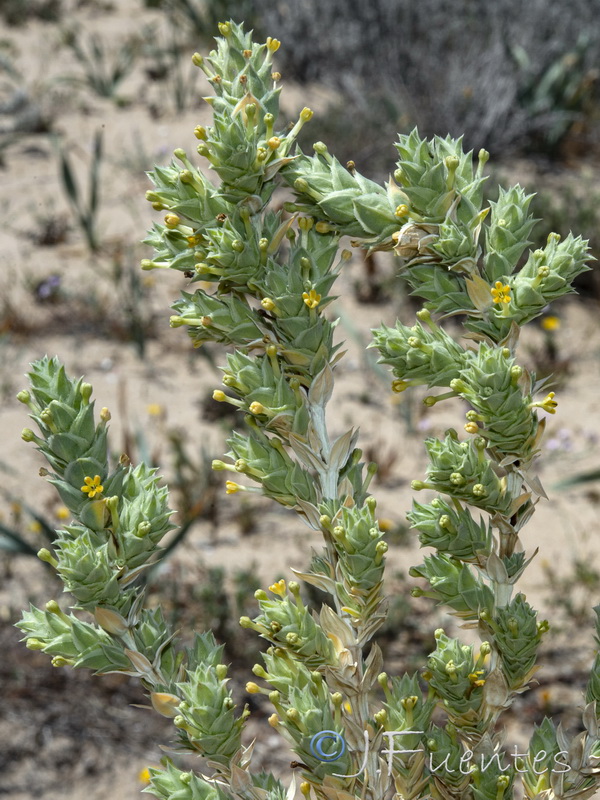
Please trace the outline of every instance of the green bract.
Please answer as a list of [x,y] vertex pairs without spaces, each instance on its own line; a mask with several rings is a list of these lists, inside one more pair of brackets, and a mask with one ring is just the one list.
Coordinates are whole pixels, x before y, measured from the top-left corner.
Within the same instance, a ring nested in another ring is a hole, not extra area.
[[[237,479],[224,481],[227,494],[258,492],[297,512],[323,547],[296,577],[324,592],[325,602],[313,608],[304,601],[300,582],[280,580],[256,594],[260,612],[239,622],[269,642],[246,692],[267,695],[274,710],[268,722],[291,746],[302,795],[309,800],[511,800],[520,781],[528,800],[586,800],[600,783],[599,658],[595,662],[587,690],[582,733],[570,738],[548,720],[535,730],[527,752],[506,765],[497,723],[517,694],[526,690],[537,668],[538,645],[549,626],[513,587],[529,563],[519,536],[544,491],[534,472],[547,414],[555,414],[557,402],[517,361],[520,326],[543,313],[548,303],[568,293],[589,257],[584,240],[551,234],[544,249],[526,252],[534,223],[528,211],[531,199],[519,186],[501,191],[488,208],[482,196],[487,152],[464,153],[461,139],[423,139],[416,130],[397,142],[399,162],[385,187],[338,162],[321,142],[306,156],[294,142],[313,112],[304,108],[292,128],[278,127],[279,77],[271,62],[280,42],[255,43],[239,24],[222,23],[216,52],[193,58],[212,84],[213,124],[194,131],[215,183],[180,149],[171,165],[154,169],[148,201],[164,215],[145,240],[155,251],[143,269],[174,269],[187,279],[170,325],[187,328],[194,345],[224,345],[222,386],[212,396],[241,410],[246,426],[230,435],[227,460],[215,459],[212,467]],[[19,625],[29,646],[52,655],[54,664],[139,676],[155,711],[173,720],[179,748],[203,757],[197,772],[182,772],[166,758],[162,769],[151,769],[148,792],[164,800],[293,800],[296,789],[252,768],[252,745],[242,739],[249,708],[236,708],[221,647],[210,632],[196,636],[192,648],[184,649],[159,610],[147,610],[140,574],[161,557],[161,541],[171,528],[167,492],[151,468],[108,458],[106,408],[96,423],[90,385],[68,377],[57,360],[45,358],[31,366],[30,389],[19,394],[40,431],[24,430],[23,439],[35,443],[50,466],[46,473],[73,517],[41,557],[59,573],[78,614],[66,614],[55,601],[25,612]],[[449,400],[466,419],[464,429],[426,440],[427,479],[413,481],[412,488],[438,494],[414,505],[409,517],[423,546],[434,550],[410,574],[420,582],[411,591],[440,603],[481,636],[479,648],[436,631],[436,646],[420,674],[387,676],[374,636],[386,617],[384,573],[387,545],[368,488],[377,466],[362,464],[356,429],[330,435],[327,419],[341,343],[334,341],[336,321],[330,314],[336,279],[352,253],[339,247],[342,235],[351,235],[357,248],[391,251],[414,295],[426,300],[415,325],[383,325],[375,330],[373,345],[392,372],[394,392],[420,386],[443,390],[425,397],[426,406]],[[287,203],[271,202],[277,187],[287,193]],[[451,315],[459,323],[446,330],[442,321]]]

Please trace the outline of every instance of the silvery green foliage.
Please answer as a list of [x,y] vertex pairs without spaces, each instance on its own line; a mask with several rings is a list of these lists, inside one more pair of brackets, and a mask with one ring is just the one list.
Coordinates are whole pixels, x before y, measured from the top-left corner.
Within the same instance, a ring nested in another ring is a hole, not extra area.
[[[487,153],[464,153],[461,139],[423,139],[416,130],[399,140],[397,170],[384,188],[341,166],[320,142],[311,157],[294,148],[295,136],[313,114],[306,108],[290,131],[276,128],[279,90],[271,60],[280,43],[256,44],[240,25],[223,23],[217,51],[193,58],[213,84],[214,125],[195,129],[199,151],[221,181],[216,187],[181,149],[170,167],[155,169],[149,202],[165,215],[146,239],[156,250],[143,269],[174,269],[191,281],[174,306],[173,327],[186,327],[194,345],[229,345],[215,399],[238,407],[247,429],[232,434],[226,459],[213,461],[214,469],[227,472],[226,493],[258,492],[295,511],[324,544],[298,579],[318,587],[329,599],[319,610],[305,605],[299,582],[279,580],[257,594],[259,614],[239,621],[269,643],[247,691],[267,695],[274,709],[268,722],[295,751],[303,796],[327,800],[384,800],[392,791],[409,800],[510,800],[521,781],[528,799],[588,798],[596,791],[600,769],[597,663],[589,683],[583,733],[571,739],[547,720],[534,733],[528,751],[506,765],[497,721],[535,675],[538,646],[549,626],[513,587],[528,564],[519,536],[543,490],[533,470],[545,425],[538,412],[555,413],[554,393],[537,400],[541,386],[516,360],[520,325],[540,314],[548,302],[569,292],[573,278],[586,268],[587,246],[580,238],[550,236],[545,249],[526,254],[533,222],[528,213],[529,199],[518,186],[502,192],[491,210],[483,205],[482,184]],[[35,442],[53,470],[48,474],[74,518],[58,535],[55,551],[39,554],[59,572],[79,614],[66,614],[54,601],[25,613],[20,624],[29,647],[51,653],[54,664],[139,676],[156,711],[173,720],[179,747],[204,757],[197,772],[181,772],[172,762],[151,771],[147,791],[164,800],[293,800],[295,788],[251,769],[252,746],[241,743],[247,709],[237,712],[220,648],[210,633],[198,635],[190,649],[181,648],[159,610],[147,610],[137,576],[159,557],[160,541],[170,528],[166,492],[146,465],[108,464],[106,409],[95,423],[90,385],[70,379],[55,359],[33,364],[30,390],[20,393],[41,433],[25,429],[23,439]],[[374,332],[374,345],[393,372],[393,391],[429,386],[426,404],[458,399],[469,406],[464,428],[424,442],[430,460],[423,480],[413,480],[413,490],[431,489],[439,496],[415,505],[409,517],[423,545],[435,549],[410,574],[421,581],[413,590],[442,604],[481,637],[478,648],[436,630],[436,647],[420,675],[388,676],[373,636],[385,618],[384,570],[387,547],[368,488],[375,467],[364,468],[354,429],[331,436],[326,415],[340,353],[328,309],[337,275],[351,254],[338,248],[346,233],[362,248],[393,251],[416,295],[426,300],[415,325],[382,326]],[[451,336],[439,323],[448,315],[463,317],[465,337]],[[277,185],[294,193],[285,210],[271,203]],[[331,739],[346,745],[332,752]],[[390,745],[403,732],[402,746]]]

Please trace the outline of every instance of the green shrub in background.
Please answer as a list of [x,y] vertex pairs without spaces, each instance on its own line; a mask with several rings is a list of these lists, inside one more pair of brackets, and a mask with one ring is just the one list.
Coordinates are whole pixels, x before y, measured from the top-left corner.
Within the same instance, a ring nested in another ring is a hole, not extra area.
[[[586,115],[594,95],[600,60],[600,30],[596,23],[600,9],[599,0],[575,0],[568,9],[550,0],[501,0],[493,2],[426,0],[416,3],[403,0],[295,0],[255,0],[251,26],[287,42],[278,64],[284,78],[307,83],[318,81],[339,92],[341,100],[333,105],[339,124],[336,129],[337,154],[341,162],[352,158],[368,175],[386,176],[388,154],[387,143],[399,130],[407,132],[417,124],[422,135],[464,136],[468,146],[485,147],[496,156],[519,149],[554,154],[575,121]],[[317,124],[331,127],[329,115]],[[325,130],[316,133],[327,141]]]
[[[340,164],[319,141],[310,157],[295,148],[295,139],[313,113],[305,107],[291,130],[277,127],[279,90],[271,59],[280,42],[257,43],[238,25],[223,22],[217,50],[194,59],[213,85],[213,125],[195,128],[199,151],[219,178],[215,186],[180,148],[169,166],[156,168],[148,199],[163,218],[148,235],[155,257],[143,261],[143,269],[174,269],[191,281],[176,304],[171,326],[187,328],[194,345],[224,343],[230,348],[216,398],[241,410],[247,428],[230,436],[228,455],[212,467],[228,474],[227,494],[260,493],[299,514],[311,543],[323,542],[307,570],[256,592],[260,612],[240,624],[269,642],[246,692],[265,695],[274,708],[268,722],[294,750],[302,796],[322,800],[368,799],[501,800],[517,796],[519,784],[529,799],[591,798],[600,782],[600,655],[592,667],[582,719],[583,732],[572,738],[546,718],[520,754],[502,739],[501,716],[529,686],[538,668],[537,649],[549,626],[514,587],[530,561],[519,539],[544,491],[534,471],[547,415],[555,413],[557,402],[516,359],[520,328],[542,314],[549,303],[570,292],[573,279],[586,268],[587,244],[579,237],[550,234],[543,248],[527,251],[534,221],[529,212],[530,197],[518,186],[502,191],[491,205],[483,205],[483,169],[489,154],[464,153],[461,139],[400,135],[396,172],[385,187]],[[28,389],[19,395],[41,432],[23,431],[49,461],[48,475],[74,519],[39,556],[55,568],[74,599],[76,614],[64,612],[55,600],[26,612],[19,624],[29,647],[50,653],[54,664],[139,676],[155,710],[173,720],[178,748],[202,757],[196,771],[184,771],[171,759],[150,773],[149,793],[166,800],[292,800],[296,786],[252,768],[252,745],[242,739],[248,708],[236,709],[221,651],[211,633],[198,634],[190,648],[183,648],[159,609],[149,610],[137,578],[159,556],[161,540],[170,528],[167,493],[148,466],[107,461],[107,409],[95,422],[91,385],[69,378],[55,358],[34,363]],[[339,247],[344,234],[369,251],[393,250],[415,294],[425,301],[414,325],[376,328],[373,345],[392,372],[394,392],[428,386],[427,406],[458,399],[469,407],[460,429],[425,441],[429,461],[425,477],[413,480],[413,490],[433,493],[414,505],[409,517],[423,545],[434,550],[411,574],[421,580],[415,590],[447,608],[480,637],[477,647],[435,630],[435,649],[417,674],[388,675],[373,637],[385,621],[388,601],[383,586],[387,546],[368,487],[377,465],[362,463],[356,430],[342,431],[327,415],[341,353],[328,312],[337,276],[352,255]],[[301,581],[325,591],[331,604],[312,609],[302,596]],[[465,319],[460,339],[452,338],[439,323],[449,314]],[[283,209],[271,203],[276,186],[288,186],[294,197]],[[212,290],[192,286],[199,281],[212,283]]]

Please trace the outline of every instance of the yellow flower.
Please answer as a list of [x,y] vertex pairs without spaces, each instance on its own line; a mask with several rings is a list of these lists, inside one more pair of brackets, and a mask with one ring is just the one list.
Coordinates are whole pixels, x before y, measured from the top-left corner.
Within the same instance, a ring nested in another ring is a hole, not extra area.
[[240,485],[234,482],[230,481],[226,481],[226,494],[233,494],[239,491],[241,487],[240,486]]
[[546,397],[539,405],[544,410],[551,414],[555,414],[557,406],[557,401],[554,400],[555,394],[554,392],[550,392]]
[[251,694],[260,693],[261,691],[260,687],[254,682],[248,682],[246,685],[246,692]]
[[473,685],[481,687],[485,684],[485,679],[479,678],[479,676],[484,674],[484,670],[478,670],[468,675],[469,679]]
[[33,533],[41,533],[42,529],[42,525],[36,520],[34,520],[29,523],[28,529]]
[[541,408],[545,411],[550,414],[555,414],[558,403],[554,399],[555,393],[550,391],[543,401],[538,402],[534,402],[529,405],[529,409],[537,408]]
[[492,298],[494,303],[502,304],[503,303],[510,303],[510,292],[511,290],[509,284],[503,285],[501,281],[496,281],[495,285],[491,289]]
[[144,767],[138,774],[137,778],[140,783],[145,784],[149,784],[151,778],[150,773],[148,767]]
[[269,587],[269,591],[273,592],[273,593],[282,597],[285,595],[286,589],[286,583],[284,579],[280,579],[280,580],[270,586]]
[[305,292],[301,295],[304,302],[310,309],[314,309],[318,306],[321,300],[321,296],[314,290],[316,289],[311,289],[309,293]]
[[101,479],[99,475],[95,475],[94,478],[87,476],[84,479],[84,483],[85,485],[81,487],[81,491],[86,494],[87,494],[90,499],[94,498],[96,495],[100,496],[105,488],[101,484]]
[[70,514],[69,510],[66,506],[62,505],[57,508],[55,512],[55,516],[60,520],[65,520],[70,518]]
[[561,326],[561,320],[556,316],[547,316],[541,319],[540,324],[543,330],[548,331],[554,331],[558,330]]

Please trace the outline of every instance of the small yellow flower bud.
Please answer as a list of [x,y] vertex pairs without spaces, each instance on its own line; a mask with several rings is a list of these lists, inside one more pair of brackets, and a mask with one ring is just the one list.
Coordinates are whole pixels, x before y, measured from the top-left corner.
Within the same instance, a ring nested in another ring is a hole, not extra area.
[[271,299],[271,298],[267,297],[261,300],[261,305],[264,309],[268,311],[272,311],[275,310],[276,306],[275,302]]
[[331,232],[332,230],[331,226],[326,222],[320,221],[316,223],[315,228],[316,231],[321,234],[325,234]]
[[55,568],[58,566],[58,561],[52,555],[48,549],[42,547],[37,553],[37,557],[44,562],[49,564]]
[[377,724],[381,727],[385,727],[388,717],[386,709],[382,709],[375,713],[373,718]]
[[310,794],[311,786],[309,782],[305,781],[304,781],[300,783],[300,790],[302,794],[305,798],[308,798]]
[[250,694],[254,694],[261,693],[261,689],[260,688],[256,683],[252,682],[247,682],[245,688],[246,692]]
[[255,401],[250,404],[249,409],[250,413],[256,415],[265,414],[266,410],[262,403]]
[[277,150],[281,143],[281,139],[277,136],[273,136],[267,141],[267,145],[272,151]]
[[138,524],[136,529],[135,529],[134,533],[138,538],[142,538],[150,533],[152,529],[152,525],[150,521],[144,520]]
[[300,120],[304,122],[306,122],[310,120],[313,116],[314,112],[309,108],[308,107],[304,107],[300,113]]
[[271,727],[276,728],[278,727],[280,721],[278,715],[274,713],[268,718],[268,723]]
[[192,60],[191,58],[193,64],[198,67],[202,67],[204,60],[201,54],[197,53],[193,53]]
[[343,696],[340,692],[336,692],[331,694],[331,700],[333,704],[335,707],[339,707],[342,705],[343,701]]
[[223,23],[218,23],[218,29],[222,36],[226,37],[230,35],[231,31],[231,26],[229,22],[221,22]]
[[218,390],[214,390],[212,397],[214,401],[220,402],[224,402],[228,399],[227,398],[226,394],[221,390],[217,389]]
[[409,212],[409,207],[405,204],[399,204],[395,210],[394,214],[399,220],[407,216]]
[[[314,225],[314,221],[312,217],[300,217],[298,220],[298,226],[301,231],[306,232],[310,231]],[[307,182],[303,179],[297,179],[294,184],[294,187],[299,191],[304,192],[308,191],[309,187]]]
[[198,125],[194,130],[194,134],[197,139],[205,141],[207,140],[207,132],[205,127]]
[[111,420],[111,414],[108,408],[107,407],[103,407],[100,412],[100,417],[101,421],[106,423]]
[[408,696],[403,698],[402,698],[400,702],[404,710],[408,711],[412,711],[416,706],[418,702],[418,696]]
[[267,37],[266,44],[268,50],[272,53],[276,52],[279,48],[282,43],[278,40],[271,37]]
[[226,481],[226,494],[233,494],[239,492],[242,487],[238,484],[234,482],[230,481]]
[[470,434],[477,434],[479,431],[479,427],[476,422],[467,422],[464,427],[465,431]]
[[69,666],[73,666],[75,662],[71,659],[65,658],[61,656],[54,656],[51,661],[52,666],[57,668]]
[[45,643],[37,639],[33,638],[28,638],[25,645],[27,649],[34,650],[42,650],[46,645]]
[[176,228],[181,222],[180,216],[170,213],[165,216],[164,221],[167,228],[172,229]]
[[281,78],[281,73],[276,71],[274,71],[271,75],[272,80],[275,82],[279,81]]

